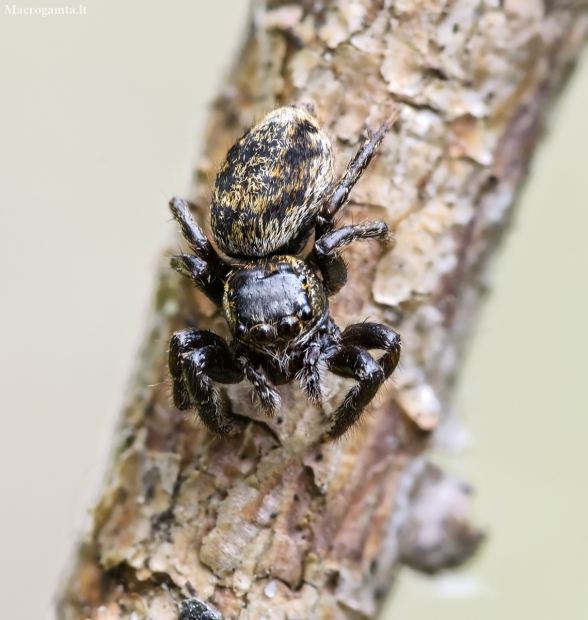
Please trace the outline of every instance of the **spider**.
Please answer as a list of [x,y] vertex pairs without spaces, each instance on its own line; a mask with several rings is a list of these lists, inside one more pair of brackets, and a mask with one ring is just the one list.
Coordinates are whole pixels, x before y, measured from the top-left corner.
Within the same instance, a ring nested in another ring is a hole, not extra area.
[[[347,280],[347,267],[338,250],[357,240],[374,239],[384,242],[389,238],[386,224],[382,221],[336,227],[335,216],[375,155],[386,132],[392,127],[398,115],[391,116],[360,148],[338,181],[335,177],[333,149],[328,138],[307,106],[288,106],[274,110],[239,139],[229,151],[216,177],[211,199],[210,214],[211,234],[223,258],[193,219],[188,203],[174,197],[169,207],[193,253],[172,257],[171,266],[189,279],[223,311],[234,340],[229,343],[213,331],[188,329],[174,333],[169,348],[169,366],[174,404],[179,410],[195,409],[206,427],[214,434],[231,435],[240,431],[228,401],[212,383],[231,384],[247,379],[253,386],[254,396],[264,414],[272,418],[280,410],[280,397],[273,387],[298,379],[308,399],[317,406],[322,402],[321,375],[324,370],[356,381],[334,413],[324,440],[338,439],[355,423],[399,362],[401,343],[399,334],[384,325],[367,322],[352,324],[341,331],[330,316],[328,298],[338,292]],[[314,232],[316,241],[306,259],[299,256]],[[384,353],[376,361],[367,350],[381,349]]]

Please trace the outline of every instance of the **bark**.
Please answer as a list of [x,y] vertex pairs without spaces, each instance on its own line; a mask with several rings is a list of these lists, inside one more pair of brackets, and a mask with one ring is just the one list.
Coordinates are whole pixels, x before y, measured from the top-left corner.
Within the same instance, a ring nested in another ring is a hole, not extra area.
[[[488,261],[509,223],[515,198],[525,176],[548,110],[581,49],[588,23],[585,7],[575,2],[526,0],[349,0],[289,3],[271,0],[255,4],[247,37],[229,80],[213,106],[191,198],[206,205],[216,169],[232,141],[271,108],[295,102],[313,102],[336,147],[341,171],[369,128],[375,128],[396,104],[402,107],[401,120],[384,142],[380,156],[354,192],[342,219],[386,219],[395,236],[389,248],[358,242],[346,252],[351,278],[332,303],[331,313],[341,327],[367,318],[390,325],[401,333],[404,343],[402,365],[359,425],[338,443],[320,444],[330,414],[348,387],[343,379],[324,377],[328,397],[321,410],[310,405],[295,383],[279,388],[283,404],[281,417],[268,421],[255,409],[246,383],[227,389],[236,414],[250,419],[242,436],[228,440],[213,437],[191,416],[186,416],[171,405],[165,359],[171,332],[194,324],[229,336],[225,321],[208,300],[162,261],[152,318],[134,382],[115,437],[111,465],[92,521],[58,597],[56,617],[65,620],[169,620],[177,618],[183,600],[183,620],[214,618],[213,608],[229,619],[374,619],[403,562],[428,573],[458,565],[473,554],[483,535],[470,524],[469,488],[428,463],[425,452],[432,440],[451,441],[451,393],[475,312],[485,288]],[[205,225],[206,209],[196,214]]]

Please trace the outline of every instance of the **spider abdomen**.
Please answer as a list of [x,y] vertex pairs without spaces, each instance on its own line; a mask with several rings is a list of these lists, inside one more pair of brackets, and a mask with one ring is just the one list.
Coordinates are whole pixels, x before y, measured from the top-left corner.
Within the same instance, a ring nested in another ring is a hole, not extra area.
[[278,254],[295,254],[301,251],[313,230],[318,210],[334,183],[334,161],[331,143],[315,118],[303,107],[289,106],[277,109],[248,131],[229,151],[216,179],[212,194],[210,216],[212,234],[220,249],[229,256],[247,258],[263,257]]

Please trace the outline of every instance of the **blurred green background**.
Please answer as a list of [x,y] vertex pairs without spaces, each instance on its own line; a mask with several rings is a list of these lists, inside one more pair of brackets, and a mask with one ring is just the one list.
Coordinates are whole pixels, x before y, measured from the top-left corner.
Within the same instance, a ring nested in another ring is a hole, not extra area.
[[[165,199],[187,193],[206,108],[223,78],[230,57],[239,44],[248,0],[154,2],[89,0],[86,16],[8,16],[0,9],[0,295],[0,380],[2,384],[0,419],[0,619],[40,619],[48,610],[51,596],[102,475],[109,439],[143,332],[157,257],[173,233]],[[495,265],[492,293],[481,315],[455,405],[469,432],[461,455],[435,455],[438,461],[475,484],[477,518],[491,533],[481,556],[466,569],[431,580],[404,570],[385,618],[397,620],[588,619],[588,414],[587,245],[588,215],[588,63],[581,64],[552,118],[551,130],[538,155],[513,228]]]

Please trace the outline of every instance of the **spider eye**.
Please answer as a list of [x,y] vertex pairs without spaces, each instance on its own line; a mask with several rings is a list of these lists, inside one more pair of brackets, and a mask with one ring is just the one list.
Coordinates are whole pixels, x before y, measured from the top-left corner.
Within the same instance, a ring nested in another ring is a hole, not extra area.
[[306,321],[308,321],[312,316],[312,310],[310,306],[308,305],[304,305],[300,310],[298,314],[301,320]]
[[238,323],[236,326],[236,334],[239,336],[244,336],[247,331],[247,329],[245,325],[241,323]]
[[275,329],[269,325],[265,324],[260,324],[253,327],[250,331],[250,337],[258,343],[262,345],[272,344],[275,341],[276,337]]
[[278,332],[279,336],[286,339],[290,339],[297,335],[300,331],[301,326],[299,321],[296,317],[292,316],[288,316],[283,318],[280,322],[278,326]]

